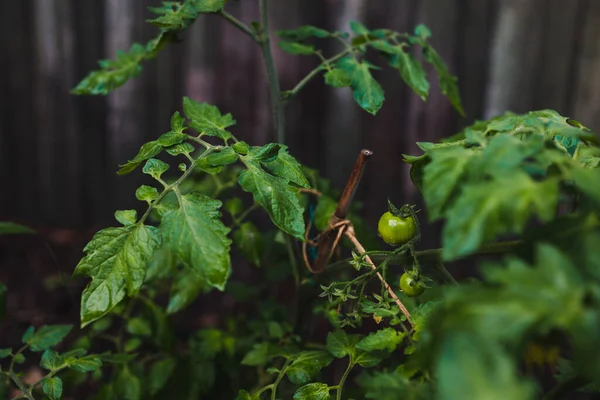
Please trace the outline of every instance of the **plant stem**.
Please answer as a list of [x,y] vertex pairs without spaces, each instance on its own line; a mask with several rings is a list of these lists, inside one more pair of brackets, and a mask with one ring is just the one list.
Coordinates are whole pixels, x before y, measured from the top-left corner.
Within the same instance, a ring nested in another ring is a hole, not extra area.
[[353,361],[351,359],[349,363],[349,364],[341,378],[339,384],[337,385],[336,396],[336,400],[341,400],[342,398],[342,393],[343,387],[348,376],[352,369],[354,365]]
[[31,390],[27,388],[11,369],[7,374],[10,378],[12,380],[22,393],[22,394],[15,398],[26,398],[30,400],[35,400],[32,394],[31,395]]
[[221,9],[220,14],[222,17],[234,26],[249,36],[255,42],[259,43],[259,40],[256,35],[249,27],[232,15],[223,9]]
[[268,0],[259,0],[259,5],[261,21],[261,34],[258,42],[260,45],[266,69],[268,83],[270,94],[270,98],[274,122],[274,126],[276,133],[277,142],[285,144],[285,119],[280,87],[274,61],[271,50],[270,35],[268,12]]
[[323,64],[330,64],[342,58],[351,52],[351,50],[347,49],[342,52],[326,60],[315,68],[307,75],[292,89],[284,93],[285,101],[287,101],[305,87],[323,68]]
[[284,364],[278,376],[275,381],[272,385],[271,398],[271,400],[276,400],[276,394],[278,386],[281,381],[285,375],[285,374],[290,363],[290,362],[289,358]]

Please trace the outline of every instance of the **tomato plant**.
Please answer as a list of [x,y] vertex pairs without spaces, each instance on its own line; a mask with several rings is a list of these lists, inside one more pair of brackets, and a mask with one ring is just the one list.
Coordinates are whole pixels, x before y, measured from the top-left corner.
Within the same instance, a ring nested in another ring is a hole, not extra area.
[[[150,59],[204,13],[216,13],[255,41],[264,55],[278,143],[253,145],[237,140],[234,117],[213,105],[184,97],[182,112],[175,111],[166,132],[146,144],[117,170],[120,176],[139,170],[154,180],[152,185],[141,185],[134,194],[145,210],[116,210],[115,219],[121,225],[99,230],[86,247],[73,275],[90,279],[81,296],[80,330],[65,324],[27,329],[19,347],[0,349],[2,389],[10,385],[19,391],[16,398],[61,398],[64,392],[81,385],[93,389],[95,399],[190,398],[253,400],[266,399],[494,399],[567,398],[576,392],[600,391],[600,266],[597,248],[600,238],[600,154],[597,136],[582,124],[550,110],[501,115],[487,121],[479,121],[440,143],[417,143],[423,154],[403,157],[411,166],[411,179],[422,195],[429,221],[420,221],[411,204],[397,208],[391,203],[379,221],[378,230],[384,241],[396,247],[383,249],[346,194],[341,195],[318,172],[301,165],[284,144],[284,104],[309,82],[321,74],[326,85],[351,90],[358,107],[375,115],[384,103],[384,92],[371,73],[376,63],[365,58],[379,55],[425,101],[431,87],[421,60],[412,55],[416,48],[436,73],[439,87],[459,113],[463,112],[455,78],[428,40],[432,33],[421,24],[411,34],[372,28],[352,21],[349,32],[334,32],[312,26],[278,32],[279,46],[288,53],[316,56],[320,62],[310,74],[290,90],[281,91],[271,53],[266,0],[261,0],[261,20],[248,26],[228,13],[222,0],[184,0],[151,9],[159,16],[149,21],[160,29],[157,37],[103,62],[72,90],[78,95],[106,95],[140,73],[142,63]],[[419,249],[420,223],[443,221],[441,249]],[[26,384],[18,370],[28,353],[38,353],[45,376]],[[196,315],[188,313],[193,302],[217,320],[199,328],[181,324]],[[341,53],[326,55],[312,43],[316,39],[331,39],[345,44]],[[457,281],[449,271],[460,269],[467,258],[477,263],[477,276]],[[551,385],[522,365],[551,364],[556,374]],[[310,265],[324,253],[330,262],[323,273],[310,274]],[[233,272],[248,268],[261,277],[255,281],[241,279]],[[215,298],[226,299],[218,308],[212,303]],[[73,341],[61,345],[67,334]]]

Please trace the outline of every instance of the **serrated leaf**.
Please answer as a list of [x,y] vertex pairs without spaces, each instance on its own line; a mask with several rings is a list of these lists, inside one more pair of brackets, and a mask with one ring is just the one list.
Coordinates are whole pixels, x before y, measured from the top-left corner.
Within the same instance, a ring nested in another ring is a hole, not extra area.
[[178,2],[162,2],[161,7],[147,7],[152,12],[161,16],[154,19],[150,19],[146,21],[162,29],[169,30],[182,30],[187,28],[197,17],[197,12],[190,1],[186,1],[182,3]]
[[147,51],[147,47],[138,43],[134,43],[128,52],[117,51],[116,59],[112,60],[101,60],[99,63],[101,69],[93,71],[77,84],[77,86],[70,92],[79,95],[106,95],[115,89],[123,85],[130,79],[139,75],[142,69],[140,63],[152,55]]
[[280,30],[276,32],[279,37],[286,40],[295,41],[301,41],[310,38],[310,37],[325,38],[331,35],[329,31],[310,25],[306,25],[292,30]]
[[51,350],[46,349],[42,355],[40,362],[40,366],[45,369],[50,370],[54,370],[64,365],[64,360],[55,352]]
[[351,20],[349,24],[350,24],[350,28],[355,34],[360,35],[367,35],[369,34],[369,30],[361,23],[357,21]]
[[23,338],[23,343],[28,344],[31,350],[36,352],[45,350],[58,344],[66,337],[73,327],[72,325],[43,325],[39,330],[35,331]]
[[331,399],[329,391],[329,386],[324,383],[310,383],[300,388],[294,393],[293,398],[295,400],[327,400]]
[[523,380],[517,373],[515,366],[509,358],[502,347],[492,342],[483,340],[479,336],[458,334],[450,337],[443,343],[436,369],[438,380],[437,398],[441,400],[453,400],[458,398],[499,400],[510,399],[519,400],[531,399],[533,394],[531,383]]
[[132,225],[127,227],[117,228],[109,228],[99,231],[85,247],[86,256],[80,261],[75,270],[74,275],[79,276],[89,275],[93,281],[87,286],[82,295],[81,306],[81,321],[82,327],[104,316],[114,307],[122,301],[126,293],[131,296],[137,292],[143,283],[147,264],[154,252],[160,246],[161,238],[159,231],[154,227],[142,225]]
[[90,372],[94,371],[98,369],[102,366],[102,360],[96,355],[90,355],[84,357],[78,358],[69,362],[69,368],[81,372]]
[[55,376],[51,378],[47,378],[42,381],[42,388],[44,393],[52,400],[57,400],[61,398],[63,390],[63,384],[60,378]]
[[142,391],[141,388],[141,384],[139,378],[130,371],[129,367],[126,365],[121,367],[119,372],[114,383],[114,389],[118,394],[120,399],[129,400],[140,400]]
[[356,354],[354,361],[355,363],[364,368],[371,368],[379,364],[384,359],[389,356],[388,353],[379,351],[372,352],[368,352],[359,350]]
[[154,187],[146,185],[142,185],[137,189],[135,194],[137,199],[141,201],[145,201],[149,203],[150,203],[155,200],[159,197],[159,193],[157,189]]
[[165,172],[169,169],[169,165],[163,161],[156,159],[152,158],[147,160],[143,168],[143,173],[151,176],[155,179],[159,180],[164,172]]
[[173,373],[176,365],[174,357],[167,357],[162,359],[155,362],[152,366],[150,370],[149,377],[149,390],[151,395],[156,395],[165,385]]
[[32,229],[26,226],[19,224],[11,222],[0,222],[0,235],[17,234],[35,234],[36,232]]
[[432,160],[426,164],[423,170],[423,194],[427,204],[429,217],[431,221],[441,218],[445,209],[449,205],[452,195],[458,188],[462,178],[469,170],[469,166],[472,159],[480,154],[462,147],[452,147],[438,150],[431,155]]
[[11,354],[12,350],[11,348],[2,348],[4,349],[0,349],[0,359],[1,359],[5,358]]
[[195,101],[187,97],[184,97],[184,110],[186,115],[191,121],[189,125],[199,133],[203,133],[210,136],[215,136],[225,141],[229,139],[232,135],[225,129],[236,124],[236,122],[232,117],[230,113],[223,115],[216,106]]
[[308,383],[321,369],[330,364],[333,359],[332,355],[324,351],[305,351],[298,354],[294,360],[288,368],[286,373],[289,379],[293,384],[302,385]]
[[356,348],[369,352],[380,350],[390,352],[394,351],[404,338],[405,334],[400,333],[392,328],[385,328],[371,333],[366,337],[362,339],[356,344]]
[[170,125],[173,133],[182,133],[186,129],[185,124],[185,118],[178,112],[180,111],[176,111],[172,116],[170,121]]
[[252,349],[245,355],[241,362],[242,365],[253,366],[260,366],[264,365],[268,362],[271,357],[269,351],[269,343],[258,343],[253,345]]
[[173,314],[185,308],[195,300],[202,291],[208,289],[204,279],[198,276],[195,272],[188,269],[184,269],[178,273],[176,278],[171,288],[169,302],[166,310],[167,314]]
[[310,55],[315,53],[314,46],[296,42],[281,41],[277,43],[281,49],[286,52],[290,54],[301,55]]
[[326,84],[331,86],[335,88],[341,88],[350,86],[352,82],[352,78],[350,74],[346,71],[342,69],[338,68],[334,68],[327,71],[324,76],[325,82]]
[[221,215],[219,211],[222,202],[198,193],[190,193],[178,197],[180,207],[175,211],[166,214],[163,218],[160,228],[165,239],[178,259],[185,265],[197,274],[208,285],[223,290],[231,270],[231,266],[229,253],[231,241],[226,235],[231,231],[219,219]]
[[354,58],[348,57],[341,59],[338,63],[338,67],[347,72],[351,78],[351,89],[353,90],[354,98],[361,108],[370,113],[375,115],[382,105],[384,100],[384,93],[380,85],[371,75],[370,70],[375,67],[366,62],[360,62]]
[[333,332],[329,332],[326,341],[326,345],[327,349],[334,357],[338,358],[342,358],[348,355],[352,357],[355,353],[355,347],[360,339],[360,335],[350,335],[342,330],[340,330]]
[[391,66],[399,70],[401,76],[406,84],[424,101],[427,99],[430,86],[425,72],[419,61],[413,56],[402,48],[402,46],[395,46],[395,52],[392,56],[390,63]]
[[268,160],[264,161],[264,167],[272,174],[304,188],[310,188],[310,185],[303,171],[300,163],[291,155],[287,152],[287,146],[280,145],[280,148],[275,159],[270,161]]
[[276,226],[293,236],[302,240],[304,235],[304,229],[303,210],[299,202],[297,195],[297,190],[287,184],[285,180],[271,175],[262,170],[260,167],[252,163],[247,163],[248,169],[241,172],[239,179],[239,183],[244,191],[252,193],[255,201],[261,205],[268,213],[271,219]]
[[224,7],[226,0],[190,0],[196,10],[200,13],[212,13],[220,11]]
[[206,161],[209,165],[214,166],[223,166],[231,164],[238,161],[238,154],[230,147],[226,147],[220,151],[211,153],[206,157]]
[[261,233],[255,225],[250,222],[244,222],[234,233],[234,242],[246,260],[257,266],[260,266],[265,246]]
[[120,223],[125,226],[129,226],[135,224],[137,220],[137,211],[135,210],[117,210],[114,215],[116,220]]
[[174,145],[179,144],[186,140],[189,136],[187,134],[174,132],[169,132],[160,136],[158,140],[157,139],[158,144],[164,147],[169,147]]
[[537,182],[521,171],[515,170],[510,175],[498,176],[492,181],[467,184],[463,187],[459,197],[448,210],[446,214],[447,221],[443,229],[443,246],[442,255],[445,260],[454,259],[474,252],[483,244],[503,234],[521,233],[531,218],[535,216],[543,222],[547,222],[553,218],[558,200],[558,181],[552,180]]
[[263,146],[256,146],[252,147],[249,151],[248,159],[253,161],[262,162],[269,162],[273,161],[277,159],[282,145],[275,143],[270,143]]
[[189,143],[185,142],[172,146],[165,149],[167,153],[173,156],[175,156],[181,154],[189,154],[195,151],[195,150],[194,146]]
[[438,84],[442,93],[447,97],[455,109],[463,116],[465,115],[457,83],[458,79],[450,73],[446,64],[433,47],[427,45],[423,49],[424,60],[432,64],[438,75]]
[[129,160],[126,164],[119,166],[121,167],[117,173],[119,175],[123,175],[128,173],[132,171],[143,162],[155,156],[161,152],[163,148],[157,141],[152,141],[142,145],[137,155],[131,160]]

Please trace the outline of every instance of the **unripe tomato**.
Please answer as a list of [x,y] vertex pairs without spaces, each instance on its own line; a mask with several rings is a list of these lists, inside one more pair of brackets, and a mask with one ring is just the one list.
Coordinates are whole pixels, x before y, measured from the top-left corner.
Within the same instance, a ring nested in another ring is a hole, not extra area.
[[409,272],[405,272],[400,279],[400,288],[404,294],[410,297],[414,297],[418,296],[424,292],[425,288],[419,280],[415,278],[413,274]]
[[410,240],[415,237],[417,231],[417,227],[412,215],[405,218],[393,215],[389,210],[382,215],[378,223],[378,232],[379,234],[387,244],[394,245],[400,245],[406,243]]

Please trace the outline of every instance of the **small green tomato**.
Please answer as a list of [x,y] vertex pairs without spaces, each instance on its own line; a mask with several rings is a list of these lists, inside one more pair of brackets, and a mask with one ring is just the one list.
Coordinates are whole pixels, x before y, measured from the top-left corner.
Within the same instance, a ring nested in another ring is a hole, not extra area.
[[378,233],[387,244],[394,245],[400,245],[406,243],[416,236],[417,229],[416,224],[412,216],[404,218],[394,215],[388,211],[382,215],[378,223]]
[[409,272],[405,272],[400,279],[400,288],[404,294],[410,297],[414,297],[418,296],[424,292],[425,288],[419,279],[415,277],[413,273]]

